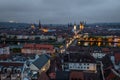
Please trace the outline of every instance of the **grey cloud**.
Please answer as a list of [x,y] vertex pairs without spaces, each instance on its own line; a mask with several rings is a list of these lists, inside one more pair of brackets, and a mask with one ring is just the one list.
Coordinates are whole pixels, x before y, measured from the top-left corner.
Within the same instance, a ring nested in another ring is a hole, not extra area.
[[79,21],[84,20],[85,20],[89,23],[93,22],[120,22],[120,18],[119,13],[120,15],[120,8],[119,10],[120,4],[120,0],[0,0],[0,21],[8,21],[13,19],[14,20],[18,22],[26,22],[33,23],[40,19],[42,23],[62,23],[75,22],[79,23]]

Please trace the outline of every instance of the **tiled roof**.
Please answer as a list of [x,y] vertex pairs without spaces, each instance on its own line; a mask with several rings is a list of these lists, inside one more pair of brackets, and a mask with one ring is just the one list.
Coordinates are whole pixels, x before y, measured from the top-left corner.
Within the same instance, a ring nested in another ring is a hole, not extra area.
[[110,73],[107,77],[106,80],[109,80],[115,78],[116,75],[111,72]]
[[42,72],[41,75],[40,75],[38,80],[50,80],[46,73],[44,72]]
[[[98,80],[102,80],[102,77],[97,75],[99,75],[99,73],[96,73],[84,72],[84,80]],[[97,79],[97,78],[98,78],[99,79]]]
[[0,54],[0,59],[9,59],[10,57],[10,55],[8,54],[2,54],[1,56]]
[[48,55],[44,54],[41,54],[43,55],[40,55],[38,59],[33,62],[34,65],[39,69],[40,69],[47,63],[50,58]]
[[70,80],[75,79],[85,80],[84,79],[84,73],[80,71],[71,71],[70,74]]
[[56,80],[69,80],[69,72],[61,71],[57,71],[56,74]]
[[0,65],[7,67],[11,66],[15,66],[13,67],[18,66],[23,66],[24,64],[25,63],[13,62],[0,62]]
[[120,62],[120,53],[116,53],[114,54],[115,58],[115,62],[117,63]]
[[6,47],[8,45],[2,44],[0,44],[0,48]]
[[93,56],[86,54],[72,53],[68,54],[70,55],[65,55],[64,57],[64,61],[67,62],[79,62],[92,63],[96,63],[95,58]]
[[102,51],[105,52],[109,52],[111,50],[108,48],[102,48]]
[[53,45],[43,44],[25,44],[23,47],[23,48],[28,49],[44,49],[53,50],[54,46],[53,48]]

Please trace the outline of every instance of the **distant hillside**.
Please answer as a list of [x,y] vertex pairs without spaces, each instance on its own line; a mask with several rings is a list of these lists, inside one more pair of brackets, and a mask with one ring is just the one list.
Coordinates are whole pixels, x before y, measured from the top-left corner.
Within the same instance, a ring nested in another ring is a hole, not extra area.
[[15,28],[23,28],[24,27],[25,28],[30,26],[30,24],[24,23],[16,23],[4,22],[0,22],[0,27],[2,27],[13,28],[17,27]]
[[95,23],[91,24],[86,24],[89,26],[93,27],[100,26],[98,27],[103,27],[116,28],[120,28],[120,23]]
[[95,23],[93,24],[102,25],[120,25],[120,23]]

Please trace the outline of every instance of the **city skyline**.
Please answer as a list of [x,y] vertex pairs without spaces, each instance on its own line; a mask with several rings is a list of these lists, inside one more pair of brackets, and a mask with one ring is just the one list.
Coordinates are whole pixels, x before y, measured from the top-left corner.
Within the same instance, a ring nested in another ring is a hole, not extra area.
[[25,0],[27,1],[23,0],[18,1],[14,0],[8,1],[10,0],[1,0],[0,3],[0,12],[1,10],[0,18],[0,22],[6,22],[11,21],[21,23],[23,22],[28,23],[38,23],[39,19],[41,20],[41,23],[46,24],[56,24],[56,23],[60,24],[64,24],[68,23],[75,22],[78,24],[81,21],[85,21],[88,23],[106,22],[120,22],[120,18],[119,13],[120,15],[120,8],[119,10],[120,5],[120,1],[118,0],[91,0],[89,3],[89,0],[62,0],[58,1],[54,0]]

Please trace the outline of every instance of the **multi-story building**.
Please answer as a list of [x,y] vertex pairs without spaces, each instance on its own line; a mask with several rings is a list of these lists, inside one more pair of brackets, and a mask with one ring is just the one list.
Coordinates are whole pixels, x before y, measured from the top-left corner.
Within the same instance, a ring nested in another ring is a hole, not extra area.
[[25,54],[38,54],[38,55],[42,54],[47,53],[51,54],[54,53],[55,50],[54,49],[53,45],[39,44],[25,44],[21,50],[22,53]]
[[94,51],[94,52],[90,54],[96,59],[101,59],[107,54],[100,51]]
[[0,62],[0,80],[23,80],[24,76],[24,70],[25,66],[24,68],[24,63],[20,62]]
[[34,39],[39,38],[41,40],[56,39],[56,36],[53,35],[48,33],[49,34],[45,33],[47,34],[43,33],[45,34],[38,34],[40,35],[35,34],[37,35],[24,34],[16,34],[18,35],[12,34],[14,35],[10,34],[6,36],[9,38],[13,38],[16,37],[16,39],[25,39],[36,40]]
[[9,47],[4,45],[0,45],[0,54],[10,54],[10,48]]
[[[37,75],[41,75],[42,74],[42,72],[46,72],[49,68],[50,67],[50,57],[48,55],[43,54],[39,56],[39,58],[36,59],[34,62],[32,62],[32,64],[30,65],[30,71],[31,71],[31,73],[34,75],[31,75],[31,77],[32,79],[38,79],[38,76]],[[36,76],[35,76],[36,75]]]
[[75,70],[82,71],[80,70],[84,71],[88,71],[97,72],[97,64],[92,56],[88,55],[79,54],[71,53],[70,54],[64,57],[62,68],[64,71],[68,71]]
[[83,62],[79,63],[75,63],[71,62],[73,63],[70,62],[68,63],[63,64],[65,65],[65,69],[66,71],[75,70],[85,70],[96,71],[96,64],[94,63],[89,63]]

